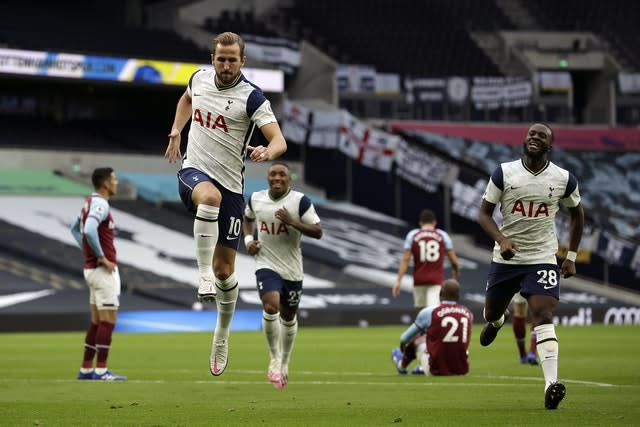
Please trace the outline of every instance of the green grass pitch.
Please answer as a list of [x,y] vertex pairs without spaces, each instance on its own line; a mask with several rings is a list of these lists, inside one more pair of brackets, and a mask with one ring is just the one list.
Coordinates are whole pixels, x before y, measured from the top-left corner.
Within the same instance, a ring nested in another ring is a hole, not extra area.
[[203,333],[159,334],[114,334],[109,368],[130,378],[122,384],[75,380],[81,357],[84,333],[18,333],[0,334],[0,425],[19,426],[138,425],[163,426],[229,425],[362,426],[386,425],[517,426],[533,425],[550,426],[624,426],[640,424],[640,329],[636,326],[557,327],[560,345],[560,377],[567,387],[567,397],[556,411],[545,410],[543,403],[543,381],[540,367],[518,364],[516,346],[510,327],[505,328],[490,347],[482,348],[477,341],[481,327],[475,324],[471,349],[471,373],[463,377],[398,376],[390,363],[390,349],[396,345],[403,327],[339,328],[300,328],[290,367],[290,384],[283,390],[275,390],[265,378],[268,361],[265,339],[260,332],[233,332],[230,341],[230,363],[222,377],[214,378],[207,372],[211,335]]

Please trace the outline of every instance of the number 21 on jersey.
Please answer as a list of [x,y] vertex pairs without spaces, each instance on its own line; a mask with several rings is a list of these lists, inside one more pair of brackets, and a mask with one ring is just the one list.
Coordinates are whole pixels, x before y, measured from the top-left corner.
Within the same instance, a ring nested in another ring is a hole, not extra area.
[[441,327],[444,329],[448,329],[446,334],[442,340],[444,343],[451,342],[457,342],[461,341],[466,344],[467,340],[468,334],[469,321],[466,317],[462,317],[459,322],[455,317],[449,316],[445,316],[441,322]]

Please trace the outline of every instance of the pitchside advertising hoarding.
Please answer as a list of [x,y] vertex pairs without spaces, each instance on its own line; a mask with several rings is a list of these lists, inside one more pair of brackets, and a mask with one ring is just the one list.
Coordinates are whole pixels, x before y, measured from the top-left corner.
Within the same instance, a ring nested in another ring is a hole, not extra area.
[[[0,49],[0,73],[8,74],[77,79],[185,86],[196,69],[211,68],[212,64],[203,64],[163,61],[150,59],[126,58],[72,54],[60,52],[50,52],[10,49]],[[250,68],[244,67],[242,71],[246,78],[266,92],[275,93],[284,92],[284,73],[280,70],[273,70]]]

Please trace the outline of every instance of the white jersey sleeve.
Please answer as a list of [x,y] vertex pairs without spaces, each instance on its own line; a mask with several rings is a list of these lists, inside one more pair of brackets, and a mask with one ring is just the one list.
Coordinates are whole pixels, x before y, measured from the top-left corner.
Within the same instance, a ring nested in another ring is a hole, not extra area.
[[522,159],[501,164],[493,173],[483,196],[486,201],[500,206],[502,218],[501,232],[509,239],[516,243],[520,249],[511,260],[503,260],[498,243],[494,245],[493,261],[497,263],[512,264],[557,264],[555,255],[559,246],[555,230],[555,218],[561,202],[567,206],[574,207],[580,203],[577,179],[566,170],[561,168],[550,162],[541,170],[535,173],[528,169]]
[[300,242],[302,234],[299,230],[282,222],[275,217],[275,212],[284,206],[293,218],[306,224],[315,224],[321,222],[310,199],[302,193],[293,190],[276,200],[270,198],[268,190],[263,190],[253,193],[245,209],[245,215],[251,219],[255,219],[258,236],[261,245],[260,250],[256,256],[256,270],[265,268],[277,272],[284,280],[299,281],[303,280],[303,261]]
[[251,120],[260,128],[267,124],[272,123],[277,121],[272,110],[270,102],[265,98],[264,100],[252,115]]
[[244,216],[249,219],[251,220],[255,220],[256,218],[255,212],[253,211],[252,204],[252,200],[255,193],[252,193],[249,197],[245,206],[244,212]]

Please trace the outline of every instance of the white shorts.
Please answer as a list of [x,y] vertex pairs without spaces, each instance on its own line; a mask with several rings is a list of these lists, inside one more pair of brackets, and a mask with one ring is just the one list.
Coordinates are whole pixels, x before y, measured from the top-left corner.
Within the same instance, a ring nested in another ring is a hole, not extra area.
[[441,285],[430,285],[426,286],[414,286],[413,290],[414,296],[414,306],[417,308],[423,308],[432,305],[436,305],[440,303],[440,295]]
[[109,273],[107,269],[103,267],[99,267],[94,269],[84,269],[84,277],[90,291],[89,303],[97,306],[97,310],[117,310],[119,307],[119,298],[121,291],[121,284],[118,269],[116,268],[113,273]]

